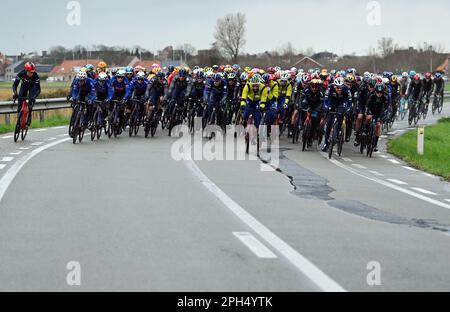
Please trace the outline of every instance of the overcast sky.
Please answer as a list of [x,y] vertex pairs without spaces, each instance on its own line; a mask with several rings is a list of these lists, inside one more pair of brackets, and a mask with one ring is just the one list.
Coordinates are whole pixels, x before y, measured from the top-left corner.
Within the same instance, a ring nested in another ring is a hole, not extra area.
[[189,42],[198,49],[208,48],[213,41],[213,34],[217,18],[229,13],[240,12],[245,13],[247,18],[247,29],[245,51],[251,53],[270,51],[280,47],[290,41],[297,50],[305,50],[310,46],[316,51],[328,50],[338,54],[349,53],[364,54],[377,46],[377,40],[383,36],[390,37],[401,46],[407,46],[425,42],[442,45],[447,52],[450,47],[450,2],[446,0],[423,1],[419,0],[380,0],[381,26],[372,26],[367,23],[367,16],[372,12],[366,8],[370,1],[360,0],[304,0],[251,0],[187,0],[183,1],[167,0],[79,0],[81,7],[81,26],[69,26],[65,20],[69,12],[66,7],[68,0],[2,0],[0,52],[8,54],[46,50],[50,47],[60,45],[71,47],[79,44],[91,46],[95,44],[130,46],[139,45],[154,52],[168,45],[177,45]]

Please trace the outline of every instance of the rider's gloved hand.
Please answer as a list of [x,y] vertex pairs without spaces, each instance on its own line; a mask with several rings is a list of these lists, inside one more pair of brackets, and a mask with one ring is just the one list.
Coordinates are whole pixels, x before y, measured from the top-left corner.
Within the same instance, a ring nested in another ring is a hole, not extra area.
[[18,96],[18,94],[17,93],[13,93],[13,100],[17,100]]
[[241,101],[240,107],[241,106],[242,107],[246,106],[246,101]]
[[261,103],[259,106],[259,107],[261,110],[265,110],[265,103]]

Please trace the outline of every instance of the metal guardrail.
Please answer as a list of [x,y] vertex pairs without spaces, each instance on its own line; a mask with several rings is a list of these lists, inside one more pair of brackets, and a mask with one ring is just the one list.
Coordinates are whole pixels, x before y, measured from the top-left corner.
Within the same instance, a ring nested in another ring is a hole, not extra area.
[[[68,102],[66,98],[55,98],[51,99],[37,99],[35,105],[34,103],[33,111],[43,111],[57,109],[70,108],[71,106],[69,102]],[[17,112],[18,103],[13,103],[13,101],[0,101],[0,114],[9,114]]]

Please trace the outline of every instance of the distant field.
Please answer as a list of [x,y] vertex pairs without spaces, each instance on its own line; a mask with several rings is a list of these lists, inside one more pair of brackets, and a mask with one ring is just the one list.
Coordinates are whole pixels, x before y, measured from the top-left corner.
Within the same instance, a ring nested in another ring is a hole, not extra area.
[[[66,96],[70,86],[70,82],[48,82],[42,81],[41,86],[42,91],[40,97],[41,98],[45,98],[64,97]],[[0,100],[12,100],[12,82],[0,82]]]

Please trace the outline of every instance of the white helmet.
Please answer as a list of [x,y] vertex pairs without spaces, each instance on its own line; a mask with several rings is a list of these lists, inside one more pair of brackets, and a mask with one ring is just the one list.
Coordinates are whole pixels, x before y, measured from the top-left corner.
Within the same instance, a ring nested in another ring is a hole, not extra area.
[[363,74],[364,78],[370,78],[370,74],[371,76],[370,72],[366,72],[368,71],[364,72],[364,76]]
[[281,72],[280,76],[280,80],[285,81],[289,80],[290,77],[289,72],[285,71],[284,71],[282,72]]
[[338,77],[336,78],[335,78],[333,83],[335,87],[336,86],[338,87],[342,87],[344,86],[344,82],[345,82],[343,77]]
[[101,81],[107,81],[105,80],[109,77],[108,76],[105,72],[101,72],[100,74],[99,72],[98,79]]
[[145,73],[143,71],[139,71],[136,75],[137,79],[141,79],[145,78]]
[[85,80],[87,77],[87,73],[83,71],[79,71],[77,74],[76,78],[81,80]]
[[387,85],[387,83],[388,85],[390,81],[389,78],[383,78],[382,80],[383,84]]
[[124,71],[126,70],[118,70],[117,75],[116,73],[116,77],[125,77],[126,72]]
[[406,72],[403,72],[402,75],[403,78],[408,78],[409,76],[410,75]]

